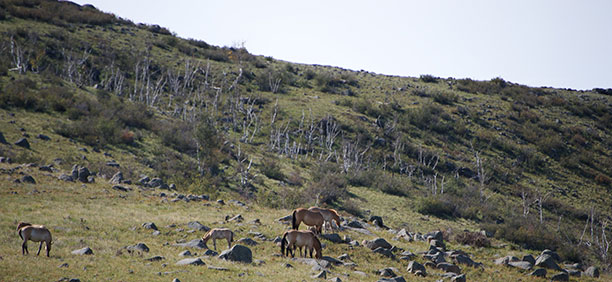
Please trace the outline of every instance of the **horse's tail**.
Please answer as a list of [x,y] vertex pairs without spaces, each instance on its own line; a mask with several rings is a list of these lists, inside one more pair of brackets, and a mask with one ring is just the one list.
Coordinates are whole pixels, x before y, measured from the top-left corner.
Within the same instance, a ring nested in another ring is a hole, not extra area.
[[283,237],[281,241],[281,253],[284,257],[285,256],[285,252],[286,244],[288,243],[286,239],[287,235],[287,233],[286,231],[283,235]]
[[22,231],[20,228],[18,231],[18,234],[23,241]]
[[296,214],[296,210],[294,210],[292,216],[292,228],[296,230],[298,229],[297,224]]

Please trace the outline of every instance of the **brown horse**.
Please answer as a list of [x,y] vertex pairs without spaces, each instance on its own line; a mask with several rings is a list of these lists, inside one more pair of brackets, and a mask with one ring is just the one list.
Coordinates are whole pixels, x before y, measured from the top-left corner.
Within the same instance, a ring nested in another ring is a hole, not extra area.
[[309,226],[315,226],[316,228],[317,234],[321,234],[322,228],[323,222],[324,224],[324,219],[320,212],[316,212],[310,211],[306,209],[302,208],[298,208],[293,211],[292,218],[292,229],[298,230],[301,222]]
[[27,248],[27,241],[30,240],[34,242],[40,242],[39,249],[37,255],[38,256],[42,248],[43,241],[46,243],[46,249],[47,257],[49,257],[49,253],[51,248],[52,237],[50,232],[45,226],[39,225],[33,225],[29,223],[19,222],[17,228],[18,234],[23,241],[22,246],[22,254],[28,254],[29,252]]
[[[292,257],[294,257],[296,247],[298,247],[300,251],[300,256],[305,257],[309,251],[311,259],[313,256],[313,248],[315,251],[315,258],[320,259],[322,258],[322,249],[321,244],[319,240],[314,233],[310,231],[290,230],[284,233],[281,243],[281,255],[288,256],[290,252]],[[302,256],[302,247],[304,247],[304,252]]]
[[213,228],[204,235],[202,239],[205,245],[209,241],[207,240],[213,239],[214,250],[215,249],[216,251],[216,239],[226,239],[228,243],[228,248],[231,248],[231,244],[233,241],[233,237],[234,235],[232,231],[226,228]]
[[324,220],[325,221],[323,227],[328,226],[333,232],[333,227],[332,220],[335,221],[337,226],[339,227],[340,225],[340,217],[337,211],[333,209],[329,209],[316,207],[310,207],[308,210],[315,212],[319,212],[323,216]]

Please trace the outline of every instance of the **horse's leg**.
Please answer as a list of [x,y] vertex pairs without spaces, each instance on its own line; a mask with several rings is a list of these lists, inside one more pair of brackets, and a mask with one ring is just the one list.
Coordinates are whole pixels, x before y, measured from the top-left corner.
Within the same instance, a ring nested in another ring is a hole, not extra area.
[[39,245],[39,250],[38,248],[37,257],[39,255],[43,244],[43,241],[41,241]]
[[27,249],[27,240],[23,240],[25,241],[22,244],[22,254],[25,255],[29,253]]
[[51,247],[51,241],[49,240],[50,241],[46,241],[46,247],[47,257],[49,257],[49,255]]
[[216,238],[213,238],[213,243],[215,251],[216,251]]
[[227,239],[226,237],[228,244],[228,248],[231,248],[231,244],[230,237],[228,237]]

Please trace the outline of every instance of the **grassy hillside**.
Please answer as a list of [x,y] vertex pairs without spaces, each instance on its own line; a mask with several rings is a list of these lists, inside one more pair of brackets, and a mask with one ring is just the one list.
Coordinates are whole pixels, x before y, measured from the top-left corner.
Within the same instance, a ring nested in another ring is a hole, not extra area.
[[[599,266],[603,270],[610,269],[608,242],[612,212],[612,137],[612,89],[586,91],[528,87],[496,78],[486,82],[424,75],[418,78],[389,76],[325,66],[297,64],[249,54],[244,47],[216,47],[199,40],[179,38],[163,27],[139,24],[98,11],[95,7],[61,1],[0,1],[0,131],[9,144],[0,144],[0,156],[12,159],[2,165],[2,255],[3,273],[14,280],[23,273],[14,227],[20,219],[51,226],[56,239],[53,262],[29,256],[24,259],[53,270],[55,276],[104,277],[126,280],[163,279],[155,273],[182,269],[173,265],[180,250],[163,243],[196,238],[203,234],[179,232],[167,227],[159,237],[134,227],[153,220],[159,227],[197,220],[208,226],[227,225],[244,238],[251,228],[273,239],[287,227],[273,221],[300,206],[320,205],[337,208],[344,216],[367,219],[372,215],[382,216],[389,228],[420,232],[444,230],[452,247],[466,250],[486,267],[467,271],[468,279],[526,279],[523,273],[493,265],[492,258],[510,253],[535,255],[545,248],[556,250],[565,261]],[[214,279],[235,279],[242,272],[250,279],[269,280],[284,277],[289,270],[308,279],[310,267],[291,262],[294,268],[284,269],[273,242],[254,247],[255,258],[266,261],[265,266],[238,266],[212,258],[205,263],[229,267],[229,272],[190,270],[185,277],[208,275]],[[370,281],[377,276],[372,272],[386,266],[396,266],[406,278],[404,261],[389,261],[347,245],[328,244],[324,254],[335,257],[347,251]],[[130,185],[131,192],[119,193],[107,182],[118,170],[134,184],[145,174],[176,185],[176,192]],[[114,254],[121,247],[142,241],[166,259],[167,271],[158,263],[145,263],[141,257]],[[492,235],[493,249],[463,246],[454,239],[464,231],[485,231]],[[69,174],[74,164],[86,167],[96,176],[95,185],[58,181],[61,173]],[[211,200],[200,203],[166,203],[158,195],[162,193],[207,194]],[[257,227],[223,222],[223,216],[240,213],[249,221],[258,217],[263,224]],[[97,253],[88,261],[70,255],[69,251],[89,244]],[[238,199],[248,204],[248,211],[214,204],[216,199]],[[413,252],[427,250],[423,243],[390,242]],[[15,166],[30,163],[40,166],[53,164],[56,170],[46,173],[35,167]],[[33,175],[37,184],[13,183],[25,174]],[[13,144],[24,135],[32,145],[29,149]],[[381,229],[373,232],[390,240],[394,235]],[[341,231],[360,241],[372,237]],[[64,259],[71,267],[56,268]],[[48,141],[36,137],[39,133],[51,137]],[[22,208],[30,201],[35,207]]]

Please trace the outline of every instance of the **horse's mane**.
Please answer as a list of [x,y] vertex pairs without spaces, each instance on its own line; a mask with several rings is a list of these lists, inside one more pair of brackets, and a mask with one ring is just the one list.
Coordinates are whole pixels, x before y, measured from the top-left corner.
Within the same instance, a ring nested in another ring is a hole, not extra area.
[[212,235],[212,233],[214,229],[212,229],[206,233],[202,238],[202,240],[208,240]]
[[19,230],[24,227],[28,226],[32,226],[32,224],[31,223],[23,222],[19,222],[17,228],[17,230]]

